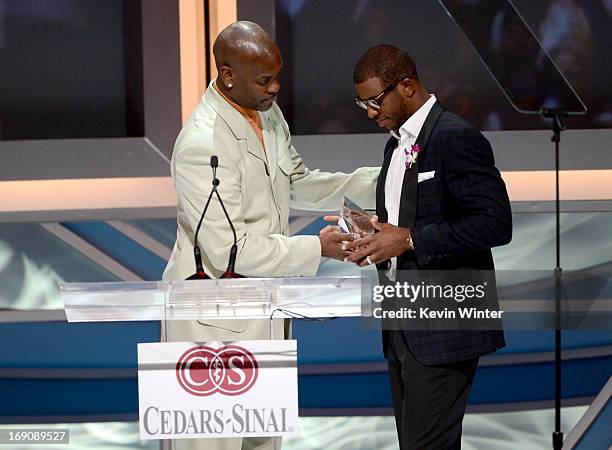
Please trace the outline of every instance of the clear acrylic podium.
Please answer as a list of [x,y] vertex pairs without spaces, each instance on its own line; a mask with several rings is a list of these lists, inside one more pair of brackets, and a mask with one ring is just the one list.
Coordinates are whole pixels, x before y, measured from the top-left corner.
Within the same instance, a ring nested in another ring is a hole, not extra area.
[[[209,322],[242,319],[261,319],[269,321],[270,339],[273,339],[274,320],[298,317],[316,318],[349,317],[361,316],[362,277],[358,276],[337,277],[255,278],[197,280],[160,282],[70,283],[60,285],[60,293],[68,322],[149,321],[160,321],[162,325],[162,340],[171,340],[163,329],[173,321],[204,321]],[[161,438],[162,450],[174,448],[175,441]],[[273,438],[274,448],[280,448],[280,439]],[[260,362],[270,355],[258,355]],[[201,448],[206,448],[207,443],[203,442]]]
[[296,317],[321,318],[361,316],[362,277],[358,276],[340,277],[251,278],[174,281],[95,283],[67,283],[60,286],[61,296],[64,302],[66,315],[69,322],[138,321],[200,320],[247,319],[267,319]]

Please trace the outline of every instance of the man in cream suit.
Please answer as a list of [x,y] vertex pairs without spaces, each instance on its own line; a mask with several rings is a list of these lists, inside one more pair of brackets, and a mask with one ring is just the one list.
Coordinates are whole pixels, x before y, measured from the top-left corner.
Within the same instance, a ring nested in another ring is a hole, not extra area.
[[[290,207],[314,210],[337,210],[345,194],[364,207],[371,208],[375,206],[375,189],[379,168],[362,168],[351,174],[322,172],[308,169],[292,145],[289,129],[278,106],[273,102],[280,89],[279,74],[282,67],[282,59],[278,47],[261,27],[251,22],[235,22],[220,33],[213,48],[219,76],[209,86],[204,96],[177,139],[173,153],[171,169],[178,196],[178,227],[176,243],[164,274],[164,280],[183,280],[195,272],[193,249],[195,230],[212,185],[211,155],[218,155],[219,192],[235,227],[238,241],[236,272],[251,277],[315,276],[322,256],[342,259],[347,255],[339,243],[348,237],[337,232],[316,236],[289,236],[288,222]],[[163,329],[164,338],[170,341],[226,341],[250,339],[282,339],[286,337],[283,319],[276,319],[272,328],[267,320],[237,320],[208,323],[197,321],[170,321]],[[226,269],[234,237],[219,202],[213,197],[198,237],[205,273],[218,278]],[[252,449],[264,450],[280,448],[280,439],[251,438],[247,439],[214,439],[174,441],[175,449],[229,450]]]

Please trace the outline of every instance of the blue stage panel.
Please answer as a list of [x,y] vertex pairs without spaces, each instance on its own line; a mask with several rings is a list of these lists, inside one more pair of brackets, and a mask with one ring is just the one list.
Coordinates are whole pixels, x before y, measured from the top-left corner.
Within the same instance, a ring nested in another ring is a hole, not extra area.
[[575,450],[609,449],[612,444],[612,401],[608,400],[607,404],[587,431],[582,439],[575,448]]
[[60,416],[73,415],[82,416],[82,421],[87,422],[87,415],[110,414],[138,414],[138,391],[136,378],[118,379],[0,379],[0,422],[10,423],[9,416],[58,416],[58,421],[62,421]]
[[124,266],[144,279],[149,281],[160,280],[167,263],[156,255],[150,252],[111,226],[103,222],[75,222],[62,224],[71,231],[111,257]]
[[[324,322],[306,322],[297,320],[293,320],[293,335],[298,340],[300,364],[317,364],[383,361],[381,330],[367,329],[360,318],[343,318]],[[554,331],[550,330],[542,331],[505,331],[507,346],[495,353],[499,355],[550,352],[554,351]],[[563,349],[570,349],[600,347],[612,345],[612,331],[572,331],[563,331]]]
[[159,322],[117,322],[87,323],[45,322],[41,323],[8,323],[0,324],[0,368],[137,368],[137,342],[159,342],[160,328]]
[[[51,322],[47,323],[0,323],[0,369],[4,375],[0,379],[1,416],[90,414],[137,413],[136,348],[138,342],[156,342],[159,338],[159,322],[84,323]],[[391,408],[391,401],[385,364],[381,351],[380,331],[363,329],[358,319],[337,319],[322,323],[305,323],[294,320],[294,333],[298,341],[300,367],[309,372],[300,375],[299,397],[301,409]],[[513,355],[545,354],[552,350],[552,332],[507,333],[509,347],[503,351],[501,364],[480,366],[470,398],[470,405],[494,405],[549,400],[553,398],[553,361],[522,364],[515,364],[505,359]],[[612,355],[563,360],[563,398],[593,397],[598,393],[612,372]],[[565,332],[563,342],[566,348],[593,348],[609,345],[609,333]],[[118,378],[107,379],[102,371],[108,369],[128,370]],[[75,379],[70,376],[69,368],[84,369],[88,379]],[[33,379],[37,368],[46,371],[45,378]],[[32,370],[31,375],[22,371],[19,379],[10,374],[20,369]],[[334,373],[336,364],[344,373]],[[52,369],[61,369],[54,377]]]

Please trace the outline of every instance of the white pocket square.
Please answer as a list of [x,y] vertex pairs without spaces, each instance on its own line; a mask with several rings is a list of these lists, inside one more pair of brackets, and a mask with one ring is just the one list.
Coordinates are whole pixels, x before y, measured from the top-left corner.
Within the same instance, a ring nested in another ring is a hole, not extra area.
[[418,173],[418,183],[434,178],[435,172],[436,171],[428,171],[430,172],[426,172]]

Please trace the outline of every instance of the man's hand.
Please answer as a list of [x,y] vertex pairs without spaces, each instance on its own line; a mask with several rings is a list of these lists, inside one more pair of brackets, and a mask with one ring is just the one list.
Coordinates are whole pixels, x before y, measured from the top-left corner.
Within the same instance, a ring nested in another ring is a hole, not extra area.
[[355,235],[348,233],[343,233],[336,231],[330,231],[321,233],[319,237],[321,246],[321,252],[322,256],[343,261],[348,256],[348,252],[342,249],[342,246],[350,244],[353,239],[355,239]]
[[344,244],[343,247],[348,253],[344,260],[350,262],[355,262],[360,266],[365,266],[369,264],[366,258],[368,257],[372,263],[377,263],[400,255],[406,251],[412,249],[409,242],[410,235],[410,229],[396,226],[385,223],[379,223],[377,217],[373,215],[372,222],[373,226],[378,232],[372,235]]

